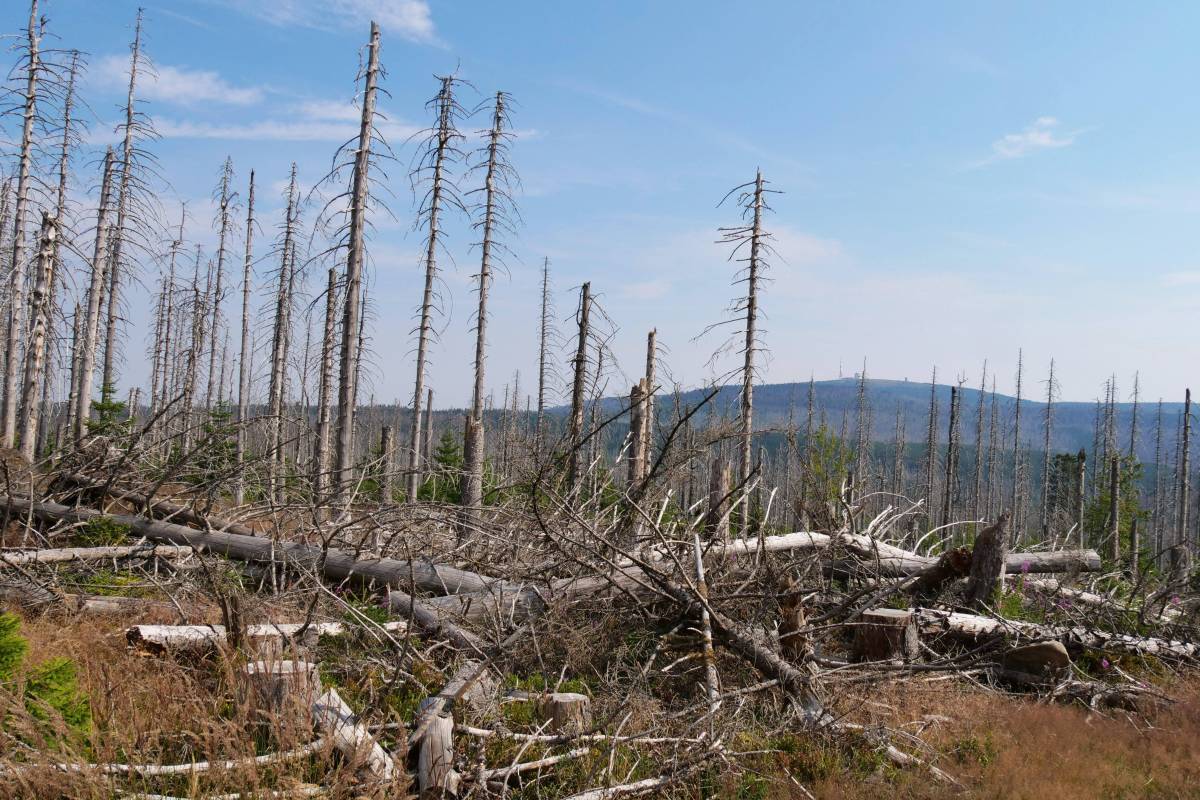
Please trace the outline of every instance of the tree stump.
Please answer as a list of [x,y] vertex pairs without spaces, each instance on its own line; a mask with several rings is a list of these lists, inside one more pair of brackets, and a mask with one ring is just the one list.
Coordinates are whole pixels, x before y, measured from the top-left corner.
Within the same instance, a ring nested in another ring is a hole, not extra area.
[[793,590],[793,585],[785,580],[780,583],[780,612],[781,618],[778,632],[781,650],[786,657],[793,662],[802,662],[812,652],[812,646],[807,635],[801,632],[808,626],[801,595]]
[[589,729],[591,724],[590,707],[590,699],[585,695],[577,693],[556,692],[544,694],[539,701],[539,711],[543,719],[548,720],[551,731],[562,734],[579,734]]
[[972,554],[970,575],[966,592],[966,604],[973,609],[980,610],[992,604],[1004,578],[1007,550],[1006,528],[1009,518],[1009,512],[1004,511],[993,525],[987,527],[977,536]]
[[[449,712],[441,711],[435,715],[418,742],[417,777],[421,797],[457,797],[461,777],[454,768],[453,719]],[[432,697],[421,701],[418,718],[422,716],[433,704],[440,704],[440,698]]]
[[856,629],[854,650],[857,657],[865,661],[912,661],[919,655],[919,637],[911,611],[895,609],[874,609],[862,612],[861,622]]
[[299,723],[310,729],[315,726],[321,734],[329,737],[335,747],[350,763],[361,763],[372,776],[386,780],[395,776],[395,766],[391,758],[377,742],[367,728],[359,723],[354,713],[334,689],[322,690],[317,665],[303,661],[257,661],[246,665],[248,699],[254,709],[276,724],[287,726]]

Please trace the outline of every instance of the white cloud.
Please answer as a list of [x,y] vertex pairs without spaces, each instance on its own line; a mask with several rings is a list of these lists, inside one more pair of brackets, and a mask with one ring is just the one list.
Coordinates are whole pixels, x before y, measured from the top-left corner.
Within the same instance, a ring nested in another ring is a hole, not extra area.
[[342,29],[361,26],[372,20],[379,23],[383,34],[394,33],[408,40],[434,44],[438,43],[430,8],[427,0],[280,0],[250,3],[227,0],[228,5],[276,25],[292,25],[320,29]]
[[1176,287],[1195,286],[1200,285],[1200,271],[1180,271],[1166,274],[1162,277],[1161,282],[1164,287]]
[[[265,92],[259,87],[239,87],[231,85],[215,71],[191,69],[167,65],[155,65],[154,70],[139,74],[138,98],[187,106],[205,103],[218,103],[241,106],[253,105],[262,101]],[[88,74],[91,80],[110,89],[123,89],[128,83],[128,57],[111,55],[99,59]]]
[[1021,158],[1042,150],[1063,148],[1072,145],[1081,131],[1064,132],[1059,129],[1060,121],[1048,115],[1038,118],[1021,132],[1007,134],[992,143],[992,155],[978,164],[982,165],[995,161]]
[[[240,122],[220,122],[162,119],[156,120],[156,128],[163,138],[180,138],[252,141],[312,141],[344,143],[358,134],[360,112],[353,104],[313,99],[291,109],[286,119],[263,119]],[[382,111],[376,125],[379,131],[390,143],[399,143],[420,130],[417,126],[389,119]]]

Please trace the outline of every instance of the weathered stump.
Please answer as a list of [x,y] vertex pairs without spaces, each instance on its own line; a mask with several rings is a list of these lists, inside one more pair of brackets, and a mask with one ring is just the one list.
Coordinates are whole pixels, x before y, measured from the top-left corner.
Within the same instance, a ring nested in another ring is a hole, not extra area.
[[859,660],[872,661],[912,661],[919,655],[919,637],[911,611],[896,609],[874,609],[862,612],[861,622],[856,629],[854,651]]
[[[421,797],[457,797],[461,778],[454,768],[453,719],[448,711],[438,711],[432,718],[418,742],[417,772],[418,786]],[[435,704],[442,708],[440,698],[433,697],[422,700],[419,708],[421,717]]]
[[1041,684],[1053,682],[1063,675],[1070,666],[1070,658],[1064,645],[1060,641],[1047,640],[1013,648],[1004,653],[1000,660],[1001,675],[1022,683],[1036,683]]
[[589,729],[591,724],[590,699],[585,695],[579,693],[555,692],[545,694],[539,700],[538,705],[540,716],[549,722],[550,730],[562,734],[579,734]]
[[976,539],[972,555],[970,575],[966,591],[965,603],[973,609],[981,610],[993,603],[996,595],[1002,584],[1006,568],[1007,544],[1006,529],[1010,513],[1006,511],[1000,515],[996,522],[979,533]]

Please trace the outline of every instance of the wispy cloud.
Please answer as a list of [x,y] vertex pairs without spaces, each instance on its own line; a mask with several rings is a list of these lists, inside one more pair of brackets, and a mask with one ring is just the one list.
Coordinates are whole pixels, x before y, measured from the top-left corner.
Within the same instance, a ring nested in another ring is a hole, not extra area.
[[[259,119],[237,122],[217,122],[163,118],[156,120],[156,129],[163,138],[215,139],[245,141],[302,141],[343,143],[358,134],[360,112],[353,104],[323,100],[310,100],[289,109],[286,119]],[[400,142],[418,132],[420,127],[402,121],[389,119],[382,111],[376,125],[378,130],[389,142]]]
[[[138,93],[140,98],[154,101],[186,106],[215,103],[238,106],[247,106],[263,101],[264,89],[254,86],[240,87],[230,84],[215,71],[191,69],[157,63],[154,70],[139,74]],[[89,72],[89,80],[110,89],[122,89],[127,85],[129,61],[127,56],[109,55],[99,59]]]
[[992,154],[972,166],[981,166],[1001,160],[1019,159],[1044,150],[1065,148],[1073,144],[1082,131],[1061,131],[1059,120],[1051,116],[1041,116],[1020,132],[1007,134],[992,143]]
[[281,0],[247,3],[240,0],[224,0],[226,5],[275,25],[284,26],[298,26],[324,30],[346,29],[360,26],[371,20],[377,21],[385,33],[394,33],[408,40],[430,44],[439,44],[428,0]]

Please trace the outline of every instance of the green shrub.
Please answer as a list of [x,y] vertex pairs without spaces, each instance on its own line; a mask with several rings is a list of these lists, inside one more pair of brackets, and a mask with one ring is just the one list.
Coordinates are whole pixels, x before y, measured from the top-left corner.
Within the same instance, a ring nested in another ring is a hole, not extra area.
[[87,547],[99,547],[117,545],[123,543],[131,532],[130,526],[117,522],[112,516],[97,516],[88,520],[73,537],[74,541],[80,546]]
[[[82,738],[89,732],[91,725],[90,704],[78,689],[76,666],[69,658],[56,657],[24,669],[23,703],[31,716],[49,726],[59,717],[71,732]],[[0,689],[11,690],[22,669],[28,649],[28,643],[20,633],[20,620],[12,613],[2,613],[0,617]]]

